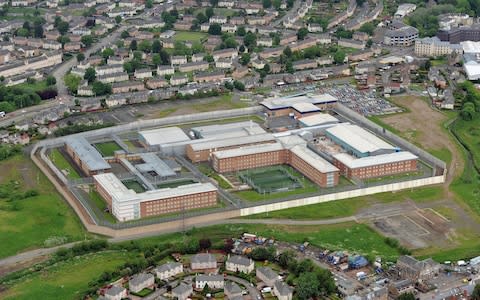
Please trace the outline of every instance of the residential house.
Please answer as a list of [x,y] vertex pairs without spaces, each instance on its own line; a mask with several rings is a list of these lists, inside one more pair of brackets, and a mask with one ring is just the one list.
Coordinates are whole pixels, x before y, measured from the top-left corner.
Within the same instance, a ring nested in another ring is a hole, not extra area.
[[208,70],[209,66],[209,63],[204,61],[200,61],[196,62],[192,62],[181,65],[178,68],[180,72],[186,72],[199,71],[203,71]]
[[94,94],[91,86],[88,86],[88,81],[84,80],[79,84],[79,85],[77,89],[77,95],[82,96],[94,96]]
[[103,83],[112,83],[116,82],[127,81],[129,78],[127,73],[125,72],[117,72],[119,73],[108,74],[97,76],[97,80]]
[[368,41],[370,37],[369,36],[367,33],[359,31],[353,32],[352,39],[362,41]]
[[160,266],[155,269],[156,277],[162,280],[165,280],[172,277],[177,275],[183,273],[183,264],[176,262],[170,262],[172,263],[167,263]]
[[137,293],[141,291],[146,288],[151,288],[154,286],[155,282],[154,277],[152,274],[146,273],[139,273],[141,274],[134,275],[129,281],[129,290],[132,292]]
[[366,60],[370,58],[374,55],[374,52],[370,49],[364,49],[366,50],[362,50],[349,54],[348,56],[348,60],[353,62],[357,61],[361,61]]
[[302,60],[293,62],[293,68],[298,71],[298,70],[302,70],[309,69],[317,68],[317,64],[316,60],[312,59],[306,59]]
[[113,107],[125,105],[127,104],[127,97],[126,97],[128,93],[121,93],[119,94],[113,94],[108,97],[105,101],[108,107]]
[[234,282],[228,281],[224,284],[224,293],[228,300],[229,299],[233,299],[236,297],[241,297],[242,295],[242,290],[239,286],[239,285]]
[[193,23],[188,21],[180,20],[181,21],[177,21],[174,25],[174,29],[179,30],[190,30],[193,25]]
[[275,283],[278,279],[278,274],[270,268],[268,267],[260,267],[256,269],[256,277],[260,280],[264,282],[267,286],[272,287],[273,287]]
[[271,47],[273,46],[273,39],[270,37],[261,37],[257,39],[257,44],[258,46]]
[[125,71],[122,64],[114,64],[116,65],[111,64],[113,65],[109,65],[97,66],[95,69],[97,77],[98,76],[104,75],[117,73]]
[[119,56],[112,56],[107,59],[107,65],[122,65],[125,63],[125,59],[123,57]]
[[291,33],[286,35],[285,35],[281,37],[280,41],[280,45],[284,46],[289,44],[293,42],[296,42],[298,38],[296,33]]
[[147,88],[150,89],[155,89],[167,87],[169,85],[168,81],[164,78],[160,77],[156,78],[154,78],[147,80],[146,85]]
[[404,279],[404,280],[395,281],[388,284],[388,292],[389,298],[393,299],[397,299],[400,295],[408,293],[413,293],[415,290],[414,282],[408,279]]
[[365,45],[366,45],[364,41],[360,41],[349,39],[340,38],[339,40],[338,38],[338,46],[346,47],[348,48],[361,49],[361,50],[365,49]]
[[173,298],[180,300],[185,300],[189,298],[193,292],[193,287],[190,285],[184,284],[182,281],[182,283],[173,289],[172,290],[172,294]]
[[236,255],[228,258],[226,262],[226,270],[233,272],[240,272],[247,273],[247,274],[253,271],[254,269],[254,264],[253,260],[243,256]]
[[285,283],[282,281],[278,280],[276,281],[275,281],[272,294],[278,298],[278,300],[292,300],[292,297],[293,293],[291,288]]
[[312,33],[324,32],[323,31],[323,27],[319,24],[313,23],[309,23],[307,26],[308,31]]
[[106,290],[104,294],[105,299],[110,300],[120,300],[127,297],[127,291],[125,288],[118,286],[114,285]]
[[203,53],[197,53],[192,55],[191,60],[193,62],[198,62],[203,61],[205,54]]
[[239,79],[244,77],[249,74],[249,69],[247,67],[243,66],[236,66],[235,70],[232,73],[232,77],[235,79]]
[[176,32],[173,30],[168,30],[166,31],[161,33],[159,37],[162,39],[168,39],[172,38],[175,34]]
[[213,269],[217,268],[217,263],[216,258],[213,254],[205,253],[201,253],[199,254],[193,255],[191,258],[191,268],[192,270]]
[[260,58],[265,59],[273,58],[278,57],[283,53],[284,47],[278,47],[274,48],[269,48],[265,49],[259,54]]
[[215,67],[221,69],[230,69],[232,66],[232,59],[230,58],[219,58],[219,59],[215,61]]
[[157,75],[159,76],[172,75],[176,72],[175,71],[174,67],[167,65],[159,65],[157,68]]
[[200,274],[195,277],[195,289],[199,290],[203,290],[207,284],[210,289],[223,289],[224,287],[224,276],[222,275],[208,275]]
[[143,82],[139,81],[127,81],[123,82],[116,82],[112,84],[112,93],[115,94],[122,93],[145,90],[145,88]]
[[183,56],[172,56],[171,59],[171,64],[174,65],[179,65],[186,64],[187,62],[187,58],[184,54]]
[[237,30],[237,25],[226,23],[221,25],[221,31],[224,32],[231,33],[235,33]]
[[211,18],[210,16],[209,23],[211,24],[215,23],[219,24],[223,24],[227,23],[227,17],[225,16],[212,16]]
[[220,71],[206,72],[200,72],[195,74],[194,76],[194,80],[200,83],[203,82],[220,82],[225,78],[225,74],[224,72],[219,70]]
[[255,68],[256,69],[263,69],[265,66],[265,61],[260,59],[255,59],[251,61],[251,66]]
[[166,40],[161,40],[162,47],[168,49],[173,49],[175,47],[175,43],[173,39],[164,39]]
[[6,50],[0,50],[0,64],[4,64],[9,62],[10,60],[10,51]]
[[182,85],[188,83],[188,77],[184,75],[173,75],[170,79],[170,85],[175,86]]
[[233,48],[226,48],[228,49],[223,49],[214,51],[212,54],[213,57],[215,61],[216,61],[221,58],[229,58],[233,59],[237,57],[238,56],[238,52],[237,49]]
[[293,43],[289,44],[289,48],[290,47],[292,51],[300,51],[317,45],[317,40],[314,38],[307,38],[307,39]]
[[[245,18],[240,16],[235,16],[230,18],[229,23],[235,25],[244,25],[245,23]],[[234,2],[229,2],[232,3]]]
[[151,78],[153,77],[152,70],[147,68],[141,68],[143,69],[139,69],[135,70],[134,75],[135,78],[138,79],[142,79]]
[[58,50],[62,49],[62,44],[58,42],[55,40],[44,40],[43,45],[43,49],[50,50]]

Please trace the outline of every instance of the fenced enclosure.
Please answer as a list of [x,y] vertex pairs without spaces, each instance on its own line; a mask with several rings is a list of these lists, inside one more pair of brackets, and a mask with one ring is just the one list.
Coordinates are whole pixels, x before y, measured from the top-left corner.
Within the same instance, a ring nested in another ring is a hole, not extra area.
[[279,167],[274,167],[251,170],[240,172],[239,176],[242,181],[250,186],[257,192],[261,194],[268,194],[278,192],[282,192],[296,189],[304,187],[299,179],[288,172],[285,168],[278,166]]

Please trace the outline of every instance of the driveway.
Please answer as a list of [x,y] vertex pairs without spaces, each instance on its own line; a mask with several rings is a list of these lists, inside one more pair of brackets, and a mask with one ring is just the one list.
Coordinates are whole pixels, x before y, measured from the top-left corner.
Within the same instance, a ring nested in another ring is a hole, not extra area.
[[257,299],[262,299],[260,292],[246,280],[241,278],[230,276],[226,276],[226,279],[234,282],[238,284],[242,285],[246,287],[252,299],[256,300]]

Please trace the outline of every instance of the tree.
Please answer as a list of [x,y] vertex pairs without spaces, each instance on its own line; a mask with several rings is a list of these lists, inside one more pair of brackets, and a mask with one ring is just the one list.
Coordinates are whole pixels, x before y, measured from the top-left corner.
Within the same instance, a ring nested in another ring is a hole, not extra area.
[[368,23],[364,23],[359,29],[360,32],[362,32],[366,33],[371,36],[374,33],[375,27],[372,22],[366,22]]
[[152,55],[152,63],[156,66],[161,65],[162,61],[160,55],[161,54],[156,53]]
[[56,78],[54,76],[51,75],[47,76],[46,81],[46,82],[48,86],[52,86],[56,84]]
[[295,0],[287,0],[287,8],[289,8],[289,9],[293,7],[294,3]]
[[352,38],[353,34],[353,32],[349,30],[347,30],[343,27],[338,27],[335,33],[335,36],[338,38],[344,38],[348,39]]
[[462,107],[462,109],[460,113],[460,117],[461,116],[463,120],[470,121],[474,118],[475,112],[475,104],[471,102],[465,102]]
[[102,57],[106,59],[112,56],[114,56],[115,53],[113,49],[109,48],[105,48],[102,52]]
[[199,24],[202,24],[208,22],[209,18],[203,13],[201,12],[196,15],[196,18]]
[[126,30],[121,33],[121,38],[124,39],[128,38],[130,36],[128,32],[128,30],[127,32]]
[[147,9],[151,9],[153,6],[153,1],[151,0],[146,0],[145,2],[145,6]]
[[29,30],[28,30],[24,28],[20,28],[16,31],[16,35],[19,36],[24,37],[28,37],[30,34]]
[[199,247],[201,250],[205,250],[210,249],[212,245],[211,240],[207,238],[204,238],[199,240]]
[[416,299],[414,294],[410,292],[406,293],[401,294],[398,298],[397,296],[397,300],[414,300]]
[[263,0],[262,3],[264,9],[267,9],[271,7],[272,5],[272,1],[270,0]]
[[212,55],[210,54],[208,54],[204,56],[204,60],[210,63],[214,62],[214,59]]
[[244,53],[241,55],[240,62],[243,65],[247,65],[250,61],[251,57],[249,53]]
[[136,40],[132,40],[130,44],[130,50],[134,50],[133,51],[137,50],[137,42]]
[[31,27],[29,21],[25,21],[22,27],[23,28],[27,30],[28,31],[32,30],[31,29]]
[[84,54],[80,52],[80,54],[79,52],[76,56],[77,60],[77,62],[80,62],[84,60],[85,59],[85,55]]
[[272,3],[272,4],[275,9],[275,10],[279,11],[282,3],[282,0],[273,0]]
[[205,14],[208,19],[209,19],[214,15],[214,11],[212,7],[208,7],[207,9],[206,7]]
[[285,70],[289,73],[293,74],[295,71],[294,67],[293,69],[293,65],[292,61],[288,60],[285,65]]
[[221,48],[236,48],[238,46],[237,42],[234,37],[229,36],[231,37],[226,38],[222,43]]
[[299,29],[297,33],[297,37],[299,40],[303,40],[308,34],[308,29],[304,27],[303,27]]
[[245,36],[246,32],[246,30],[244,26],[239,26],[237,29],[236,34],[239,36]]
[[480,285],[478,284],[476,284],[472,293],[470,299],[475,300],[480,300]]
[[122,19],[122,17],[121,16],[117,16],[115,17],[115,21],[117,24],[121,23]]
[[109,94],[111,93],[111,87],[109,84],[105,84],[99,81],[95,81],[92,86],[92,90],[95,95],[98,96]]
[[245,89],[245,85],[240,81],[235,80],[234,82],[234,86],[237,90],[242,91],[246,90]]
[[139,44],[138,46],[138,50],[142,51],[146,53],[147,53],[151,52],[152,48],[152,45],[149,40],[142,40]]
[[75,93],[77,92],[78,85],[79,85],[82,79],[82,78],[74,74],[70,74],[67,74],[64,79],[65,84],[69,90],[70,92]]
[[70,38],[67,36],[63,35],[59,37],[58,37],[57,41],[62,44],[62,48],[66,43],[70,42]]
[[334,55],[333,60],[334,58],[335,63],[339,64],[344,62],[346,55],[344,51],[342,50],[337,50]]
[[285,269],[288,267],[291,262],[291,261],[295,260],[296,255],[295,254],[292,250],[287,250],[283,252],[278,256],[278,259],[277,259],[280,266]]
[[251,32],[247,32],[244,37],[244,45],[248,48],[252,48],[256,46],[256,44],[257,38],[255,34]]
[[43,26],[41,22],[35,22],[34,29],[34,37],[38,38],[42,38],[44,34]]
[[283,50],[283,54],[288,58],[290,58],[292,55],[292,51],[290,47],[288,46]]
[[208,33],[212,35],[221,35],[221,26],[222,25],[214,23],[216,24],[212,24],[209,26]]
[[86,47],[90,47],[93,43],[93,37],[90,35],[85,35],[81,37],[81,41]]
[[96,72],[94,68],[92,67],[88,67],[90,68],[87,68],[84,75],[84,79],[91,83],[96,80]]
[[298,298],[304,300],[308,299],[315,298],[320,295],[319,294],[319,283],[317,278],[314,273],[310,272],[306,273],[303,273],[298,277],[296,289]]
[[230,81],[225,81],[224,85],[226,89],[230,90],[231,92],[234,88],[233,82],[232,84]]
[[65,21],[61,20],[57,27],[57,29],[61,35],[65,35],[68,32],[69,28],[69,23]]
[[161,42],[157,39],[155,39],[152,44],[152,52],[155,53],[159,53],[162,48]]

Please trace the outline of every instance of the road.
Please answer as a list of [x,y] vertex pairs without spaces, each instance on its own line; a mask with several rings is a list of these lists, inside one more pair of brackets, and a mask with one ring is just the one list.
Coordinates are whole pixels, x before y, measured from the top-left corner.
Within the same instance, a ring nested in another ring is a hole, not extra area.
[[262,299],[262,298],[259,292],[256,288],[256,287],[251,285],[247,280],[238,277],[230,276],[226,276],[226,280],[227,279],[236,283],[242,285],[246,287],[250,295],[252,300]]

